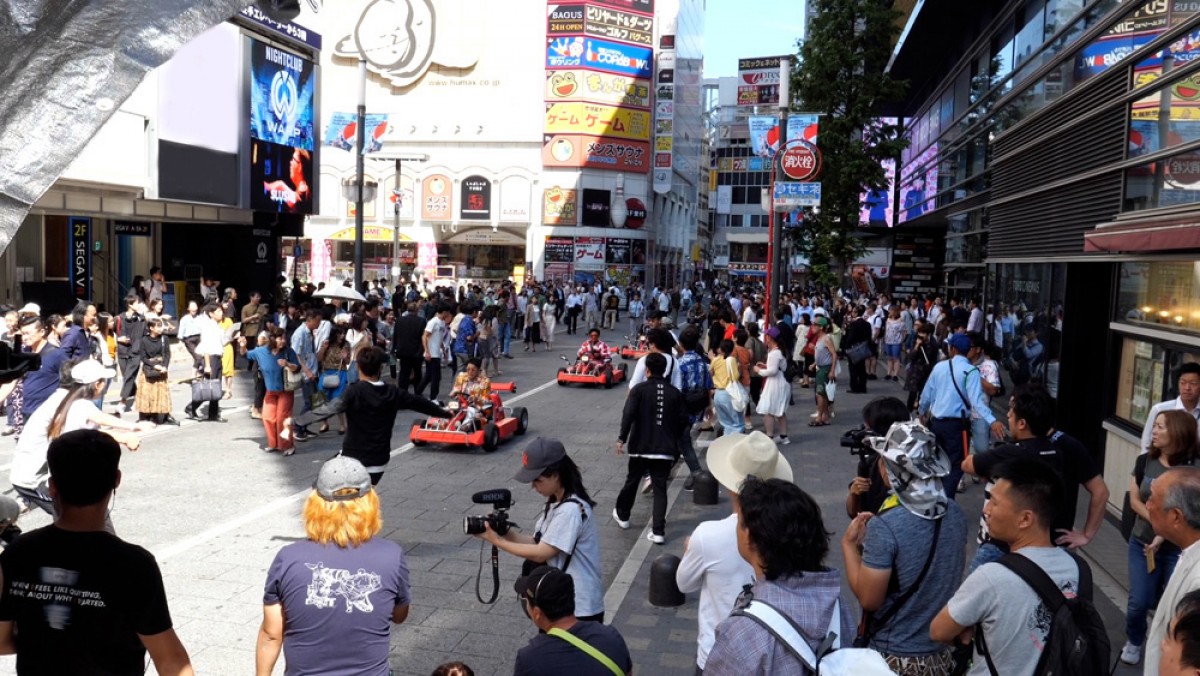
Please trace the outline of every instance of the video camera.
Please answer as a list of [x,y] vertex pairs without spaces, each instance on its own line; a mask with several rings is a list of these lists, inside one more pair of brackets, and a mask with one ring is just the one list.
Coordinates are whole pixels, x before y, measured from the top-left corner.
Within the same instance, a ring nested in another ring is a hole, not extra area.
[[865,478],[870,476],[870,470],[873,464],[877,462],[878,456],[876,452],[866,441],[867,437],[878,436],[873,431],[864,427],[858,427],[845,432],[838,443],[841,447],[850,449],[851,455],[858,457],[857,476]]
[[464,534],[475,535],[484,533],[486,529],[485,524],[500,536],[504,536],[515,524],[508,520],[507,510],[511,507],[512,503],[511,491],[507,489],[493,489],[472,494],[472,502],[476,504],[492,504],[493,510],[490,514],[464,517]]

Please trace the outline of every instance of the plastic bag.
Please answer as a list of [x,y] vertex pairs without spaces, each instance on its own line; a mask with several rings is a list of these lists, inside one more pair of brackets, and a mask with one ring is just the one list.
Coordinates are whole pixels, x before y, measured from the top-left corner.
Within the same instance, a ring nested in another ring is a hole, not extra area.
[[831,403],[835,401],[836,395],[836,381],[829,381],[826,386],[826,390],[827,398]]

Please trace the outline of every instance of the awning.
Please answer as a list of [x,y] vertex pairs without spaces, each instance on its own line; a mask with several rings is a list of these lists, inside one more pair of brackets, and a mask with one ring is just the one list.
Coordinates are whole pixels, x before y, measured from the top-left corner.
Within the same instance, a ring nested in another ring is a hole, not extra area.
[[1200,219],[1194,217],[1164,219],[1125,224],[1103,224],[1084,234],[1084,252],[1156,252],[1200,249]]

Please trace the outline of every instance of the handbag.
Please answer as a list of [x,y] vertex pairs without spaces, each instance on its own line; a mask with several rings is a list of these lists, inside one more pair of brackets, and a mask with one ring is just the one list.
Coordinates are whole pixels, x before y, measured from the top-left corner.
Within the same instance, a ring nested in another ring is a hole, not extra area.
[[302,370],[293,371],[287,368],[283,368],[284,378],[284,391],[293,392],[299,390],[303,387],[304,377]]
[[846,351],[847,359],[853,364],[857,364],[867,359],[871,354],[871,350],[868,341],[862,341],[850,346]]
[[744,412],[747,404],[747,398],[746,393],[739,380],[734,377],[732,367],[728,361],[733,357],[728,357],[725,361],[729,378],[729,382],[724,390],[730,398],[732,407],[736,412]]
[[199,378],[192,381],[192,402],[216,401],[222,398],[223,392],[221,378]]
[[339,374],[327,374],[322,376],[321,383],[321,388],[332,390],[337,389],[341,383],[341,378]]
[[163,358],[161,356],[148,359],[147,367],[142,370],[143,375],[148,383],[155,383],[163,381],[167,378],[167,372],[158,370],[154,367],[163,365]]

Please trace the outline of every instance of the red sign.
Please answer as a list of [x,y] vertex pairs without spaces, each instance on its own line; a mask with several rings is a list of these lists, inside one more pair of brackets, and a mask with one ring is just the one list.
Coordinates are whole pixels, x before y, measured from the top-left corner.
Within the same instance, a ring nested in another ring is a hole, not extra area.
[[797,181],[808,181],[818,176],[821,166],[821,155],[815,145],[802,141],[792,141],[785,149],[781,158],[781,169],[786,176]]
[[626,201],[628,212],[625,224],[625,228],[635,229],[639,229],[643,227],[647,214],[646,206],[643,201],[637,198],[628,198]]
[[1192,185],[1200,181],[1200,155],[1194,154],[1182,154],[1167,160],[1166,173],[1175,183],[1188,185]]

